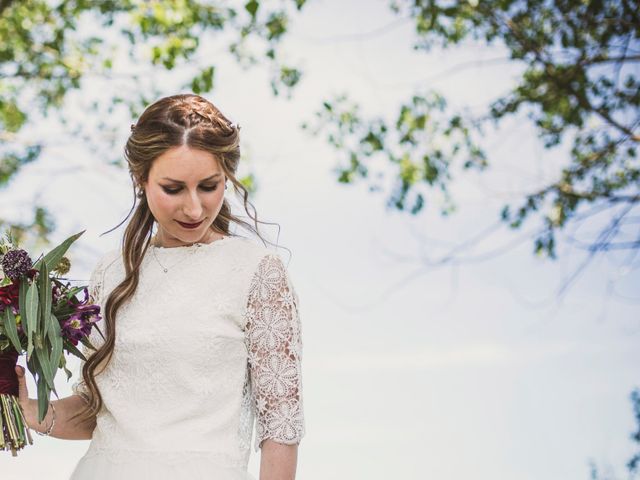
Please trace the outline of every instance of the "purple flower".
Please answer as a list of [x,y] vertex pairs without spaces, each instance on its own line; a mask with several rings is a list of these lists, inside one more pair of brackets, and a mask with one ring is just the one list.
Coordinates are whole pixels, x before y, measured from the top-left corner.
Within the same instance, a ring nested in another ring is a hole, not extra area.
[[99,313],[101,308],[97,305],[78,305],[74,314],[73,314],[66,320],[61,323],[61,329],[64,336],[70,340],[75,346],[82,339],[90,334],[93,325],[101,319]]
[[88,287],[85,286],[83,289],[84,300],[81,303],[80,301],[80,305],[86,305],[88,302],[90,298],[88,291]]
[[59,286],[54,284],[52,288],[52,302],[55,306],[58,302],[63,293],[60,287]]
[[62,331],[64,336],[70,340],[75,345],[77,345],[78,341],[84,338],[90,333],[91,327],[91,323],[84,321],[81,316],[74,314],[62,323]]
[[83,319],[83,320],[87,322],[94,323],[98,322],[101,318],[100,313],[100,305],[88,304],[90,305],[80,305],[76,306],[76,315],[80,315]]
[[4,255],[2,259],[2,268],[6,276],[10,278],[13,281],[18,279],[24,275],[26,275],[32,267],[32,261],[27,252],[21,249],[14,249],[16,250],[11,250]]

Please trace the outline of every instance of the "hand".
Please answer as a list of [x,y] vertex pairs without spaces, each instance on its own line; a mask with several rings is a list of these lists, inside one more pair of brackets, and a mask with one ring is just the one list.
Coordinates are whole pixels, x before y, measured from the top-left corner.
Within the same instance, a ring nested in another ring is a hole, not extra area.
[[15,370],[18,378],[18,388],[19,392],[18,396],[18,400],[25,416],[28,426],[35,425],[38,423],[35,415],[36,399],[30,399],[26,383],[25,368],[16,364]]

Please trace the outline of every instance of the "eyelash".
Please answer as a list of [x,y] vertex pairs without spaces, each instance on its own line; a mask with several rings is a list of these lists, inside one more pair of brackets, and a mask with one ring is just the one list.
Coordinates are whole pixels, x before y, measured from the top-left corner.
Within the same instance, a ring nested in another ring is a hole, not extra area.
[[[166,187],[162,187],[165,192],[166,193],[171,195],[179,193],[182,189],[183,188],[174,189],[170,189]],[[218,184],[213,185],[215,186],[209,187],[201,187],[204,191],[209,192],[215,191],[217,189],[218,185]]]

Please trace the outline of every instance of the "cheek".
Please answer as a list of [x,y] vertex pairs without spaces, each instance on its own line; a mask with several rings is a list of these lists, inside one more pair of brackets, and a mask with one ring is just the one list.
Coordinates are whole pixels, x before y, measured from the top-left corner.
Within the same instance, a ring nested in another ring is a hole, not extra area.
[[169,196],[160,191],[154,191],[149,198],[149,205],[152,212],[156,217],[162,217],[166,216],[171,215],[175,208],[175,200]]
[[224,198],[224,186],[221,190],[216,190],[212,195],[208,196],[204,203],[208,206],[209,209],[215,210],[219,210],[223,202]]

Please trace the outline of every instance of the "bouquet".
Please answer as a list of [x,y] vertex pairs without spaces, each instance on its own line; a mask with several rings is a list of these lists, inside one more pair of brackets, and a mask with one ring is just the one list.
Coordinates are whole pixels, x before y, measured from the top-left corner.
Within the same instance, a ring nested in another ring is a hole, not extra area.
[[[15,245],[10,234],[6,234],[0,245],[0,450],[11,450],[13,456],[28,443],[33,443],[24,414],[18,400],[18,382],[15,367],[19,355],[26,353],[26,364],[37,383],[38,421],[42,422],[48,410],[51,390],[59,398],[54,385],[54,379],[58,369],[64,369],[68,381],[73,374],[66,368],[65,352],[87,360],[77,346],[80,342],[90,349],[95,350],[88,338],[93,327],[104,337],[95,324],[100,320],[100,306],[91,304],[87,286],[73,286],[62,277],[70,270],[70,262],[64,255],[72,243],[82,235],[83,231],[70,237],[34,263],[27,252]],[[77,298],[81,292],[84,298]]]

